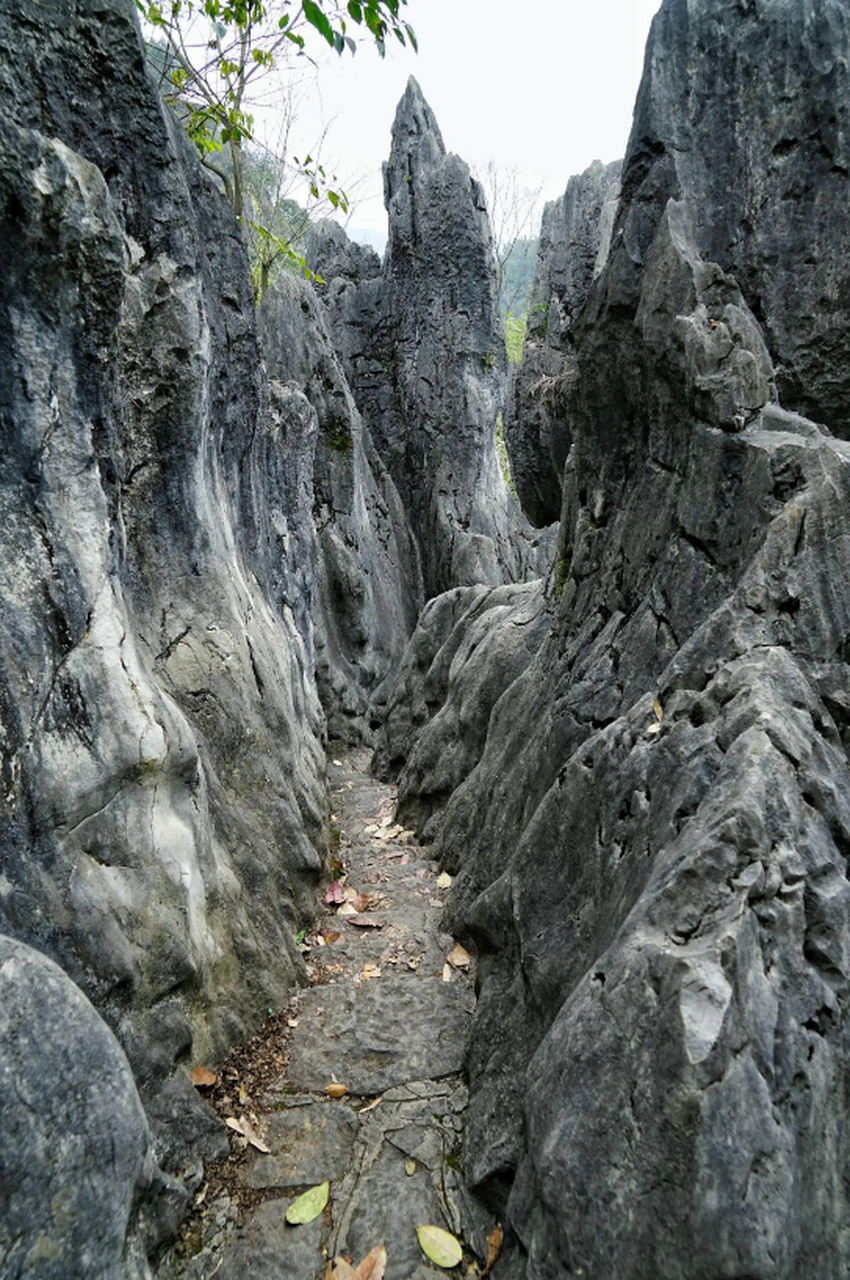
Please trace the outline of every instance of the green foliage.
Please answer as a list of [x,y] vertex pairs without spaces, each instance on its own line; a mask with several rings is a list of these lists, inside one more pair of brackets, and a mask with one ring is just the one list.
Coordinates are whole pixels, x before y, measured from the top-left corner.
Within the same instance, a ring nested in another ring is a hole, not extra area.
[[508,361],[515,366],[521,364],[527,328],[528,317],[527,312],[520,315],[515,315],[509,312],[505,318],[505,338]]
[[517,238],[508,252],[504,254],[500,272],[500,308],[503,316],[511,313],[520,314],[527,310],[537,258],[538,242],[537,238]]
[[517,496],[515,487],[512,477],[508,452],[504,434],[504,423],[502,411],[497,414],[495,425],[495,442],[497,456],[502,474],[506,484],[515,497]]
[[[286,48],[304,54],[309,30],[317,34],[340,53],[357,49],[349,31],[364,26],[382,57],[388,33],[416,49],[415,32],[400,16],[408,0],[351,0],[342,8],[328,0],[209,0],[136,0],[137,8],[163,45],[153,60],[158,67],[162,92],[179,114],[204,163],[220,177],[238,218],[244,219],[244,186],[243,146],[252,139],[254,122],[249,107],[256,82],[274,69]],[[322,168],[309,157],[303,163],[304,174],[316,194],[327,178]],[[347,208],[344,192],[330,191],[327,197],[334,208]],[[230,163],[224,167],[215,156],[227,149]]]

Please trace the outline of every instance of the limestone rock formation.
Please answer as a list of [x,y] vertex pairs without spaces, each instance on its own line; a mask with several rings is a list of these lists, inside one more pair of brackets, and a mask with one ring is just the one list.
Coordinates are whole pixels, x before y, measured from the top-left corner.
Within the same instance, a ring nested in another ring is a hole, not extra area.
[[[481,1191],[505,1209],[516,1240],[495,1274],[532,1280],[591,1275],[600,1280],[688,1280],[695,1275],[791,1280],[812,1273],[838,1280],[850,1267],[846,1090],[850,964],[850,781],[848,529],[850,452],[827,428],[842,430],[843,248],[848,177],[840,157],[850,43],[847,8],[827,0],[717,6],[712,0],[666,0],[653,25],[609,257],[572,329],[576,363],[559,558],[546,586],[553,623],[530,665],[496,700],[478,761],[447,804],[435,850],[459,877],[447,923],[478,950],[480,997],[471,1045],[466,1171]],[[462,682],[445,681],[422,736],[444,725],[443,750],[453,749],[464,688],[487,679],[492,643]],[[416,777],[411,803],[430,793],[428,778]],[[439,741],[428,749],[437,794]]]
[[563,469],[572,443],[569,424],[576,373],[570,334],[592,283],[606,263],[619,192],[621,165],[618,161],[604,167],[598,160],[582,175],[570,179],[563,197],[544,206],[535,275],[529,300],[527,332],[521,367],[512,376],[505,422],[505,435],[513,479],[523,510],[535,526],[545,526],[560,518]]
[[63,0],[49,8],[27,1],[0,9],[0,316],[2,456],[0,463],[0,758],[3,783],[0,929],[55,958],[88,995],[122,1041],[157,1129],[158,1151],[191,1182],[200,1176],[199,1159],[221,1145],[175,1068],[220,1053],[304,979],[295,934],[312,905],[326,830],[321,714],[310,667],[310,636],[301,600],[310,564],[293,565],[289,526],[304,529],[312,499],[280,451],[281,401],[267,402],[245,258],[236,223],[146,78],[133,0],[106,0],[96,7]]
[[316,581],[310,608],[314,639],[314,663],[320,697],[327,713],[329,735],[342,741],[358,741],[383,720],[386,680],[395,667],[413,630],[423,595],[417,548],[400,498],[363,425],[329,335],[314,290],[303,280],[281,273],[264,298],[259,316],[268,374],[300,390],[315,419],[313,445],[307,453],[294,442],[293,456],[309,458],[309,514],[312,539],[298,549],[303,563],[316,565]]
[[411,79],[396,112],[390,157],[384,169],[385,202],[389,221],[389,242],[381,274],[374,254],[355,245],[343,252],[338,230],[315,236],[310,259],[328,285],[323,294],[333,334],[355,398],[375,446],[397,488],[418,545],[426,599],[455,586],[516,581],[544,572],[551,557],[551,538],[535,534],[520,514],[501,474],[495,447],[495,422],[504,400],[506,358],[498,306],[491,232],[481,189],[460,157],[446,153],[439,127],[415,80]]
[[0,1270],[5,1277],[25,1276],[38,1280],[143,1280],[151,1275],[147,1258],[179,1216],[185,1202],[182,1186],[162,1174],[154,1160],[149,1129],[128,1061],[110,1031],[81,992],[55,964],[22,943],[0,935]]

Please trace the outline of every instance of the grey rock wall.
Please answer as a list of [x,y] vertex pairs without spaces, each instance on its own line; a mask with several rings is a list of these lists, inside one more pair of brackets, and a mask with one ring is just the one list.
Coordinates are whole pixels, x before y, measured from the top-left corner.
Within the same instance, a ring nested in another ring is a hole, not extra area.
[[529,300],[527,330],[521,366],[512,375],[505,418],[505,435],[513,479],[523,510],[535,526],[542,527],[560,518],[563,470],[571,444],[571,401],[576,379],[576,364],[570,334],[592,284],[607,259],[619,193],[621,162],[604,166],[597,160],[584,174],[570,179],[563,198],[546,204],[542,218],[535,275]]
[[[403,505],[361,419],[325,323],[321,306],[311,285],[291,275],[281,273],[265,296],[259,313],[267,372],[299,390],[315,419],[308,483],[310,500],[304,508],[311,520],[306,543],[299,549],[304,563],[316,565],[310,603],[317,685],[328,719],[328,733],[337,740],[356,741],[369,736],[383,720],[387,679],[394,670],[413,629],[423,597],[418,551]],[[296,444],[292,454],[299,458],[304,453]]]
[[[473,766],[447,803],[434,848],[458,878],[446,923],[479,952],[479,1000],[469,1057],[471,1091],[464,1167],[475,1185],[506,1212],[515,1240],[493,1275],[539,1280],[585,1275],[607,1280],[845,1276],[850,1260],[847,1148],[848,824],[848,464],[835,388],[840,382],[842,244],[847,181],[824,151],[847,106],[841,73],[847,7],[829,2],[722,4],[666,0],[652,32],[609,257],[571,331],[576,357],[558,560],[545,587],[553,624],[526,668],[496,699]],[[453,749],[465,687],[488,682],[498,648],[491,641],[460,682],[444,680],[420,721],[431,760]],[[806,207],[779,182],[779,163],[795,165]],[[420,804],[420,778],[412,778],[410,804]],[[776,152],[774,133],[797,140]]]
[[201,1157],[221,1147],[180,1070],[194,1060],[214,1059],[304,979],[294,935],[312,907],[325,836],[322,717],[314,685],[304,565],[292,542],[307,539],[312,495],[286,450],[299,423],[308,450],[311,420],[279,392],[267,398],[255,330],[249,278],[236,224],[146,78],[134,6],[127,0],[91,5],[62,0],[49,8],[30,2],[0,9],[0,348],[5,376],[0,381],[0,578],[0,755],[3,784],[0,929],[55,958],[92,1000],[127,1052],[155,1130],[157,1154],[192,1186]]
[[383,183],[390,231],[386,257],[379,274],[376,255],[358,246],[342,247],[339,231],[319,232],[310,247],[310,260],[327,284],[321,291],[331,329],[353,394],[376,449],[396,487],[416,539],[426,599],[456,586],[495,585],[537,576],[549,567],[553,537],[535,533],[522,517],[500,471],[495,445],[495,423],[506,393],[506,357],[498,304],[492,240],[483,194],[464,161],[445,150],[439,127],[415,80],[410,80],[397,110]]

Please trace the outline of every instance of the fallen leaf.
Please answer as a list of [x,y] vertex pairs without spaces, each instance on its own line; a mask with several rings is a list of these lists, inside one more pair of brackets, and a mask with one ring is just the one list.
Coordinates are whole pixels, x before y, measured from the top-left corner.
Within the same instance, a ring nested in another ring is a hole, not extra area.
[[345,890],[338,880],[332,880],[325,895],[325,902],[329,905],[336,905],[345,901]]
[[339,858],[332,858],[330,862],[330,869],[333,876],[337,879],[344,874],[345,870],[344,865]]
[[324,939],[327,944],[331,944],[339,940],[342,935],[338,930],[331,930],[323,932]]
[[437,887],[442,889],[449,888],[453,882],[452,876],[446,872],[442,872],[437,878]]
[[290,1028],[296,1028],[299,1024],[299,1019],[295,1017],[287,1019],[287,1026]]
[[198,1088],[209,1088],[216,1084],[218,1077],[202,1064],[193,1069],[190,1077],[192,1085]]
[[657,721],[649,724],[645,731],[647,736],[654,736],[660,733],[661,729],[661,724]]
[[348,917],[357,914],[357,909],[352,902],[344,901],[337,911],[337,916]]
[[271,1150],[270,1148],[251,1125],[244,1116],[240,1120],[243,1135],[254,1148],[264,1154],[270,1154]]
[[239,1120],[233,1117],[225,1117],[225,1124],[240,1136],[244,1136],[242,1129],[242,1126]]
[[329,1200],[330,1184],[327,1180],[321,1184],[313,1187],[296,1198],[289,1206],[285,1214],[286,1221],[292,1225],[306,1224],[316,1219],[323,1211]]
[[442,976],[442,981],[446,983],[451,982],[452,978],[452,969],[448,962],[443,963]]
[[358,927],[373,928],[379,929],[383,927],[383,921],[379,921],[364,915],[356,914],[352,915],[347,915],[347,923]]
[[346,1258],[338,1257],[328,1264],[325,1274],[325,1280],[383,1280],[387,1262],[387,1255],[382,1245],[371,1251],[361,1262],[357,1268],[353,1268]]
[[244,1105],[247,1101],[249,1096],[244,1084],[240,1082],[238,1088],[239,1099],[240,1103]]
[[420,1225],[417,1229],[417,1234],[420,1246],[428,1258],[438,1266],[445,1269],[449,1269],[458,1265],[462,1260],[463,1253],[461,1245],[454,1235],[436,1226],[430,1225]]
[[383,1280],[387,1263],[387,1255],[383,1246],[379,1246],[368,1254],[362,1261],[354,1273],[353,1280]]
[[334,1099],[339,1099],[346,1095],[348,1091],[345,1084],[336,1082],[332,1082],[326,1086],[325,1093],[330,1097]]
[[416,1162],[412,1159],[408,1159],[405,1163],[405,1174],[408,1176],[413,1176],[416,1172]]
[[498,1223],[488,1237],[488,1247],[487,1264],[481,1274],[482,1280],[489,1274],[500,1254],[503,1242],[503,1229],[501,1223]]
[[659,723],[663,719],[663,709],[659,700],[655,699],[653,703],[653,707],[656,718]]
[[363,912],[369,910],[373,903],[371,896],[367,894],[361,893],[353,900],[353,904],[357,912]]
[[446,959],[454,967],[460,969],[469,969],[471,962],[471,954],[458,942]]
[[381,970],[378,966],[368,963],[362,969],[360,976],[363,981],[367,981],[372,979],[381,975]]
[[363,1114],[372,1110],[378,1106],[382,1100],[382,1096],[378,1096],[363,1107],[359,1109],[358,1114]]

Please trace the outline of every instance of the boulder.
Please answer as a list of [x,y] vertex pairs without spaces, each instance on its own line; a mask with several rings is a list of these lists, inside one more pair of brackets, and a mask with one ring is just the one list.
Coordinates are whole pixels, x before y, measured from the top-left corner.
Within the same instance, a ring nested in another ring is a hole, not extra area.
[[3,1276],[53,1280],[144,1280],[151,1275],[149,1260],[167,1232],[173,1230],[187,1198],[181,1185],[163,1174],[154,1159],[150,1131],[127,1059],[112,1033],[80,990],[52,961],[18,941],[0,935],[0,1269]]

